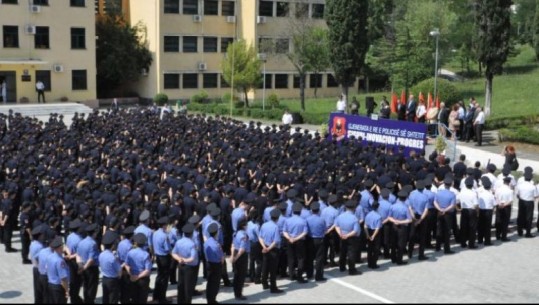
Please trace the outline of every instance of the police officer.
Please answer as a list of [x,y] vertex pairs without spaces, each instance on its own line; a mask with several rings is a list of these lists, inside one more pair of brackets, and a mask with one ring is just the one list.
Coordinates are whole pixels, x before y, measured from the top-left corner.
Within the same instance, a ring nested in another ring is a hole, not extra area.
[[368,267],[371,269],[378,269],[379,267],[377,264],[380,247],[380,238],[382,230],[382,216],[378,212],[379,205],[378,201],[374,201],[371,206],[372,210],[369,212],[365,218],[365,223],[364,223],[366,235],[368,249],[367,255]]
[[102,238],[102,243],[104,250],[99,256],[99,264],[102,275],[102,289],[103,293],[102,302],[104,304],[118,304],[120,297],[120,278],[122,270],[122,266],[119,260],[113,251],[115,251],[117,242],[119,237],[117,233],[112,231],[107,231]]
[[[262,281],[263,289],[270,289],[270,293],[282,293],[283,291],[277,287],[276,280],[279,252],[279,249],[281,241],[281,237],[277,223],[278,219],[282,212],[278,209],[273,209],[270,213],[271,220],[263,224],[260,230],[259,241],[262,248],[263,259],[262,270]],[[270,283],[268,284],[268,274]]]
[[404,190],[400,190],[397,195],[397,200],[395,204],[391,206],[389,214],[389,221],[393,224],[391,258],[392,262],[401,265],[407,264],[407,262],[403,261],[403,256],[406,248],[408,237],[408,226],[412,221],[410,210],[405,203],[408,197],[408,192]]
[[68,265],[70,272],[69,283],[70,291],[70,300],[72,304],[81,304],[84,302],[80,296],[80,291],[82,283],[82,276],[79,272],[79,267],[76,260],[77,256],[77,249],[79,244],[82,239],[80,230],[82,224],[79,219],[75,219],[69,223],[69,228],[71,232],[68,236],[66,241],[65,250],[66,254],[65,259]]
[[153,244],[153,248],[157,264],[157,275],[155,283],[155,287],[153,293],[153,299],[159,303],[166,303],[166,293],[168,286],[171,258],[170,254],[171,250],[167,229],[169,222],[168,216],[165,216],[158,219],[157,223],[160,228],[152,234]]
[[439,189],[436,194],[435,198],[434,205],[438,211],[438,226],[437,230],[438,234],[437,238],[436,249],[439,250],[443,241],[444,247],[444,254],[450,254],[454,253],[450,248],[450,229],[451,229],[453,213],[455,213],[456,197],[454,193],[450,190],[453,180],[451,177],[446,177],[444,180],[445,189]]
[[511,177],[503,177],[503,184],[495,189],[495,197],[497,206],[496,209],[496,239],[505,242],[510,240],[507,237],[509,221],[510,220],[512,204],[514,199],[514,192],[510,186],[511,181]]
[[380,240],[383,251],[384,258],[389,259],[390,257],[391,236],[392,224],[389,220],[389,211],[392,205],[390,201],[390,193],[389,189],[385,188],[380,191],[380,196],[378,202],[378,207],[377,212],[382,218],[382,227]]
[[[118,258],[122,266],[125,264],[127,257],[128,252],[131,250],[132,246],[131,238],[132,238],[134,231],[134,226],[129,226],[122,230],[121,234],[123,237],[119,244],[118,243],[117,252]],[[120,302],[123,304],[127,304],[131,303],[131,297],[130,286],[131,284],[128,271],[124,268],[122,268],[120,284]]]
[[[283,235],[288,241],[287,257],[288,263],[289,273],[291,280],[296,280],[300,283],[307,283],[303,276],[305,265],[305,239],[308,230],[306,221],[302,218],[300,216],[303,206],[297,202],[293,204],[293,215],[289,218],[285,220],[283,230]],[[297,272],[296,274],[294,266],[297,264]]]
[[97,292],[99,275],[98,262],[99,250],[95,238],[97,229],[97,225],[95,223],[87,226],[85,230],[87,235],[84,239],[79,242],[77,249],[77,261],[79,265],[79,273],[82,274],[83,294],[84,304],[94,304]]
[[355,216],[354,212],[356,208],[356,202],[353,200],[349,200],[345,203],[346,211],[340,215],[335,220],[335,228],[340,238],[341,242],[339,261],[339,267],[341,272],[346,271],[346,264],[348,264],[348,271],[349,275],[361,274],[361,272],[355,268],[356,260],[358,255],[359,239],[360,231],[361,231],[358,218]]
[[335,229],[335,220],[339,214],[339,212],[336,207],[338,200],[336,195],[333,194],[328,196],[328,202],[329,206],[321,212],[321,216],[325,223],[326,227],[326,232],[324,238],[324,249],[325,257],[329,257],[329,264],[331,267],[338,266],[335,262],[335,257],[338,253],[340,239]]
[[487,246],[492,245],[491,240],[491,226],[492,222],[493,210],[496,205],[496,201],[494,195],[491,190],[491,181],[488,176],[482,176],[481,181],[482,187],[478,191],[479,210],[478,231],[478,243]]
[[149,226],[150,212],[147,210],[145,210],[140,214],[139,219],[139,226],[135,228],[134,233],[134,234],[143,233],[145,236],[148,244],[144,246],[144,250],[149,252],[151,256],[152,254],[153,256],[153,249],[152,244],[153,240],[152,237],[153,231]]
[[150,255],[144,248],[147,242],[146,234],[138,233],[133,236],[133,248],[128,252],[125,265],[130,275],[131,287],[131,296],[133,303],[139,303],[146,304],[149,292],[149,285],[152,266]]
[[534,175],[530,172],[524,172],[524,181],[516,185],[515,190],[515,194],[519,200],[519,206],[517,220],[517,231],[519,236],[522,236],[524,229],[526,232],[525,237],[530,238],[535,236],[531,234],[532,223],[533,219],[534,201],[539,197],[539,193],[533,181],[532,180]]
[[260,218],[257,210],[251,210],[249,213],[249,220],[247,224],[246,233],[249,239],[250,246],[249,261],[249,276],[252,282],[256,284],[261,284],[262,256],[262,249],[258,240],[259,236],[260,228],[259,220]]
[[202,292],[195,290],[197,283],[198,279],[198,275],[201,265],[203,265],[203,274],[204,278],[207,278],[207,273],[206,262],[203,249],[203,237],[201,233],[202,228],[201,227],[201,218],[197,215],[192,215],[187,221],[194,226],[194,230],[191,238],[195,245],[198,255],[197,265],[196,263],[194,275],[191,281],[192,285],[192,296],[201,296]]
[[469,247],[471,249],[476,249],[477,247],[475,244],[477,232],[477,223],[479,211],[479,205],[477,193],[473,188],[474,186],[474,181],[473,177],[469,176],[464,180],[465,188],[458,194],[457,200],[461,205],[462,210],[461,213],[461,236],[460,241],[463,248]]
[[217,304],[216,298],[219,290],[219,285],[222,269],[222,264],[224,260],[224,254],[222,250],[221,246],[216,239],[218,238],[219,227],[217,223],[213,222],[207,228],[208,236],[204,244],[204,251],[207,261],[208,266],[208,270],[206,290],[206,296],[208,304]]
[[[50,297],[48,286],[47,265],[48,257],[55,251],[50,247],[50,243],[53,237],[47,236],[45,240],[45,244],[49,241],[49,246],[41,249],[38,253],[37,257],[39,277],[39,281],[40,291],[43,297],[43,303],[48,304],[52,301]],[[46,228],[42,227],[43,232],[45,232]],[[42,233],[45,234],[47,233]]]
[[30,222],[30,217],[29,213],[32,205],[29,201],[24,201],[21,207],[21,212],[19,217],[21,242],[22,246],[21,252],[22,256],[22,264],[31,264],[31,260],[27,258],[29,253],[29,248],[31,241],[31,230],[32,230]]
[[419,253],[418,260],[426,260],[427,258],[424,253],[426,244],[427,224],[427,219],[429,211],[428,209],[429,197],[424,191],[425,187],[425,182],[419,179],[416,183],[416,190],[412,191],[408,199],[410,203],[412,219],[412,222],[410,226],[410,236],[408,248],[408,254],[409,258],[412,258],[414,245],[417,239],[419,243]]
[[68,284],[69,270],[62,255],[63,251],[63,243],[62,238],[58,236],[51,241],[50,248],[53,250],[52,254],[48,257],[46,266],[47,272],[49,301],[50,299],[51,304],[67,304],[67,299],[69,296],[69,288]]
[[247,275],[248,259],[250,251],[251,251],[249,238],[246,232],[247,227],[247,223],[246,219],[241,219],[237,224],[237,230],[234,236],[231,251],[232,256],[231,259],[233,265],[234,277],[233,281],[234,289],[234,295],[236,300],[244,300],[248,299],[243,295],[243,288],[246,276]]
[[[315,281],[321,282],[326,280],[323,275],[324,271],[325,255],[324,238],[326,234],[326,224],[324,220],[320,215],[320,211],[321,203],[314,201],[310,206],[312,214],[306,219],[308,230],[308,234],[310,238],[312,243],[310,248],[308,249],[308,253],[312,253],[314,260]],[[313,265],[312,260],[307,264]]]
[[33,267],[33,278],[34,300],[34,304],[40,304],[44,303],[43,299],[44,297],[43,292],[40,285],[40,277],[38,269],[38,262],[37,258],[38,254],[44,247],[44,236],[41,225],[38,225],[31,231],[33,239],[30,245],[29,254],[32,261]]
[[172,252],[172,258],[178,262],[178,274],[177,278],[178,282],[177,287],[177,304],[192,304],[193,286],[194,288],[193,280],[196,284],[196,279],[197,275],[196,272],[199,261],[198,251],[196,247],[195,243],[192,239],[195,226],[191,223],[187,223],[182,227],[183,237],[177,241]]

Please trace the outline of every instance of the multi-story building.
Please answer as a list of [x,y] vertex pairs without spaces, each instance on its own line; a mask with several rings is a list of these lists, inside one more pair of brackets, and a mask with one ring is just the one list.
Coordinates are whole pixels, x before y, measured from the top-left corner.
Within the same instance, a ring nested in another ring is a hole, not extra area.
[[96,99],[95,14],[94,0],[0,0],[0,25],[2,45],[0,47],[0,84],[4,79],[7,84],[7,96],[8,102],[18,102],[25,97],[32,103],[37,101],[37,95],[35,87],[37,80],[41,80],[45,85],[45,94],[47,102],[63,100],[78,101]]
[[[326,27],[323,17],[325,5],[323,0],[240,0],[131,0],[129,6],[131,23],[142,21],[147,28],[146,36],[153,59],[153,63],[149,70],[133,88],[143,97],[152,97],[159,92],[166,93],[171,99],[188,98],[204,89],[211,97],[218,97],[230,92],[230,88],[222,78],[221,63],[226,53],[227,46],[236,39],[242,39],[255,47],[261,59],[265,59],[261,73],[265,75],[265,94],[275,93],[280,97],[299,97],[299,78],[295,69],[285,54],[293,49],[290,27],[295,17],[301,14],[318,27]],[[319,74],[309,74],[306,81],[306,96],[313,96],[315,86],[318,90],[318,96],[336,96],[340,91],[330,71],[323,71]],[[260,99],[264,93],[264,81],[259,88],[250,94],[252,98]],[[262,46],[272,45],[274,52],[264,53]]]

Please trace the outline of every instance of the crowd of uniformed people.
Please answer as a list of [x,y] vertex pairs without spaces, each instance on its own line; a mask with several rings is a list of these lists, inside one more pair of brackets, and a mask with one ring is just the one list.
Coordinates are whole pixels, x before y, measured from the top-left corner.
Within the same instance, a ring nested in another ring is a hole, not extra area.
[[[510,216],[514,197],[518,197],[517,234],[531,237],[534,203],[538,195],[531,168],[526,168],[523,177],[516,181],[507,167],[498,176],[495,164],[488,164],[484,173],[478,164],[467,168],[464,156],[451,168],[449,159],[432,155],[425,158],[424,152],[404,153],[404,148],[362,143],[354,137],[337,142],[306,132],[291,133],[288,126],[266,126],[252,122],[246,124],[229,118],[198,115],[162,115],[152,110],[116,110],[74,116],[70,127],[66,126],[61,115],[52,114],[46,123],[12,113],[0,116],[0,185],[1,189],[0,236],[7,252],[17,252],[11,246],[13,230],[20,229],[22,262],[33,265],[35,303],[95,303],[100,276],[104,303],[146,303],[151,292],[154,302],[171,303],[166,295],[169,285],[177,285],[177,303],[191,303],[193,297],[203,294],[195,288],[205,278],[207,303],[215,303],[221,286],[232,287],[236,300],[246,300],[243,290],[245,282],[251,282],[272,293],[282,293],[276,278],[288,278],[299,283],[326,281],[323,270],[332,266],[351,275],[361,274],[358,267],[365,263],[369,269],[377,269],[380,255],[397,265],[404,265],[417,254],[417,260],[427,260],[426,248],[451,254],[451,235],[457,245],[469,249],[492,245],[491,226],[495,217],[495,238],[501,242],[508,240]],[[150,277],[155,263],[157,271],[155,282],[151,286]]]

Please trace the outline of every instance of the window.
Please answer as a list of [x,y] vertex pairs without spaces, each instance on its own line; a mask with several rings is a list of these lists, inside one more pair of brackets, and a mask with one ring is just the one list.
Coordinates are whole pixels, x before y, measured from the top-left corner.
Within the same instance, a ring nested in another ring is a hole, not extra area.
[[277,39],[276,42],[275,52],[278,53],[288,53],[289,51],[289,39],[285,38],[283,39]]
[[195,36],[184,36],[183,39],[183,52],[191,53],[195,53],[198,52],[197,47],[197,37]]
[[70,6],[73,7],[85,7],[85,0],[70,0]]
[[49,4],[48,5],[48,0],[33,0],[33,4],[36,5],[44,5],[48,6]]
[[227,51],[228,45],[232,43],[233,42],[233,38],[226,37],[222,37],[221,40],[221,51],[222,53],[226,53]]
[[17,48],[19,47],[18,26],[3,26],[3,44],[4,48]]
[[218,86],[218,82],[217,84],[218,78],[218,74],[216,73],[206,73],[208,74],[203,74],[203,88],[217,88]]
[[334,76],[332,74],[328,74],[327,77],[327,85],[328,89],[330,87],[338,87],[339,85],[336,80]]
[[4,4],[18,4],[18,0],[2,0],[1,3]]
[[318,88],[322,87],[322,79],[320,74],[311,74],[309,75],[310,81],[310,88]]
[[308,17],[309,9],[309,5],[306,3],[296,3],[296,7],[295,14],[296,18],[306,18]]
[[299,75],[295,74],[293,76],[293,88],[300,88],[300,79]]
[[287,17],[289,14],[289,3],[285,2],[277,2],[277,9],[276,16],[279,17]]
[[222,1],[222,3],[221,14],[224,16],[235,16],[235,2],[233,1]]
[[259,52],[262,53],[273,53],[274,46],[273,45],[273,39],[269,38],[259,38]]
[[71,48],[74,49],[84,49],[86,48],[85,43],[85,28],[71,28]]
[[189,73],[187,74],[183,74],[183,80],[182,87],[185,89],[194,89],[198,88],[198,74],[194,73]]
[[183,0],[183,14],[192,15],[197,15],[198,13],[198,0]]
[[[271,89],[273,88],[272,83],[272,74],[265,73],[265,88],[267,89]],[[264,74],[262,74],[262,80],[259,85],[258,89],[263,89],[264,87]]]
[[179,14],[179,0],[165,0],[164,3],[164,12],[165,14],[169,13],[174,14]]
[[204,0],[204,15],[218,15],[218,1],[216,0]]
[[260,0],[259,5],[259,16],[264,16],[273,17],[273,2],[271,1],[264,1]]
[[36,35],[35,33],[34,38],[35,48],[38,49],[47,49],[50,47],[49,42],[49,27],[37,26],[36,27]]
[[72,70],[72,90],[86,90],[87,88],[87,71],[85,70]]
[[320,19],[324,17],[324,8],[325,8],[324,4],[312,4],[312,18]]
[[164,75],[164,89],[179,89],[180,87],[180,74],[166,73]]
[[35,77],[36,81],[38,80],[42,81],[45,86],[45,91],[51,91],[51,71],[49,70],[36,70],[35,73]]
[[179,37],[177,36],[165,36],[164,39],[164,52],[178,52],[180,51],[179,42]]
[[230,88],[230,86],[225,80],[222,74],[220,76],[220,87],[223,88]]
[[288,74],[275,74],[275,89],[284,89],[288,88]]
[[204,37],[203,42],[203,51],[206,52],[217,52],[218,46],[217,48],[218,38],[216,37]]

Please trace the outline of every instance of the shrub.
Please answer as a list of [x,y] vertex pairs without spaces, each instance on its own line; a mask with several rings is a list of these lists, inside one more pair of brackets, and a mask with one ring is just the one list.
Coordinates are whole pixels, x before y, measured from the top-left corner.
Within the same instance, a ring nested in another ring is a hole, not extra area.
[[304,123],[309,124],[320,125],[318,124],[328,123],[329,117],[330,116],[326,113],[311,113],[304,112],[302,115],[304,122]]
[[264,116],[268,119],[271,120],[281,120],[284,113],[285,112],[281,109],[269,109],[264,112]]
[[[462,94],[450,81],[443,79],[438,78],[437,83],[437,91],[440,98],[440,102],[444,101],[447,107],[448,107],[462,99]],[[411,94],[414,94],[416,98],[416,101],[418,101],[419,93],[422,92],[425,98],[425,102],[427,102],[428,95],[429,91],[433,96],[434,100],[434,78],[430,78],[422,81],[410,89]]]
[[159,93],[155,95],[153,101],[159,106],[163,106],[164,104],[168,102],[168,96],[166,94],[162,93]]
[[239,102],[235,102],[233,103],[234,107],[234,108],[238,109],[246,107],[245,106],[245,102],[243,101],[237,101]]
[[280,102],[278,97],[277,94],[273,93],[271,93],[268,98],[268,103],[269,105],[272,109],[280,107],[279,106]]
[[196,94],[191,97],[191,102],[196,103],[204,103],[208,102],[208,94],[206,91],[202,90],[198,93]]
[[514,127],[505,129],[499,129],[499,141],[514,141],[527,143],[534,144],[539,144],[539,131],[531,127],[523,126]]
[[328,122],[320,124],[320,125],[318,130],[321,135],[325,138],[329,133],[329,127]]
[[[222,102],[225,103],[230,103],[232,95],[230,95],[232,94],[228,92],[224,94],[223,94],[222,98]],[[233,99],[234,101],[238,101],[238,97],[236,96],[234,96]]]
[[264,111],[260,109],[250,109],[250,116],[253,118],[259,119],[264,118]]

